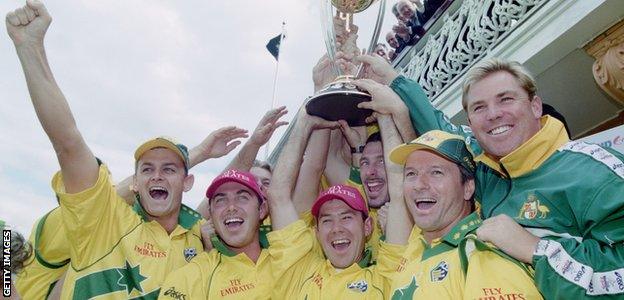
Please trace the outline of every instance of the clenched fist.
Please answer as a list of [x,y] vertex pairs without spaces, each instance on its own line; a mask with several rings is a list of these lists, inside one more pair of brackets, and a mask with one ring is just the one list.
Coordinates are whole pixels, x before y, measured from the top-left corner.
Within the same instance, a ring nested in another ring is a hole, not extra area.
[[42,45],[45,34],[52,20],[43,3],[37,0],[28,0],[25,6],[7,14],[6,19],[7,30],[16,47],[27,44]]

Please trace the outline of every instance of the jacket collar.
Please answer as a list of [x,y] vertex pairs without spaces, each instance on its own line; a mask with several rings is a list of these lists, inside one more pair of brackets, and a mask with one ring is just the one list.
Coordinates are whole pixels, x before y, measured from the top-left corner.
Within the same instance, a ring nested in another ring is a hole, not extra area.
[[540,167],[544,161],[548,159],[559,148],[569,141],[569,138],[562,123],[554,117],[547,115],[540,118],[541,129],[532,137],[512,152],[498,161],[489,156],[484,152],[475,158],[475,161],[483,163],[503,175],[507,174],[512,178],[519,177]]

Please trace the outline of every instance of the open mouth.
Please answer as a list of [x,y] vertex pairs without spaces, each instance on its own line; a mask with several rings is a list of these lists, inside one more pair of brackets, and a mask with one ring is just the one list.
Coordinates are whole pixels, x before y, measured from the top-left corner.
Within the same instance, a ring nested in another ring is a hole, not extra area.
[[339,251],[343,251],[347,249],[349,246],[351,242],[350,240],[346,239],[338,239],[340,240],[335,240],[331,242],[332,247],[337,250]]
[[513,128],[513,127],[509,125],[505,125],[503,126],[497,127],[487,132],[489,134],[494,136],[503,134],[507,132]]
[[235,229],[242,225],[244,222],[243,218],[233,217],[232,218],[228,218],[222,223],[229,229]]
[[430,209],[438,202],[434,199],[430,198],[425,198],[423,199],[419,199],[415,200],[415,203],[418,210],[422,210],[425,211]]
[[156,200],[164,200],[166,199],[168,195],[168,191],[163,187],[158,186],[154,186],[149,189],[149,193],[152,198]]
[[371,179],[366,181],[366,188],[371,192],[380,192],[383,188],[385,183],[383,180],[379,179]]

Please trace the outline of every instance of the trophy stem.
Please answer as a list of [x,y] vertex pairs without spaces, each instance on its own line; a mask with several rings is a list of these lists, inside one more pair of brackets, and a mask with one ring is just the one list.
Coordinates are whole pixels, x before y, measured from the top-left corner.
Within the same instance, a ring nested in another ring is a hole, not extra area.
[[[367,49],[365,54],[370,54],[373,52],[376,45],[378,41],[385,12],[386,0],[380,0],[379,6],[379,10],[378,12],[374,30],[373,31],[373,35],[370,42],[369,46]],[[362,62],[358,67],[355,78],[360,78],[361,73],[363,68]]]

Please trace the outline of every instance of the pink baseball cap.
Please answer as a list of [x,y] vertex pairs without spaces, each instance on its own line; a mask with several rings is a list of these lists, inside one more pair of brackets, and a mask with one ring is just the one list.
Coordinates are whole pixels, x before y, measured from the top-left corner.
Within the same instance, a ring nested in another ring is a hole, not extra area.
[[350,186],[344,185],[335,185],[322,192],[316,200],[311,208],[311,212],[314,217],[317,218],[321,207],[324,203],[336,199],[341,200],[353,209],[359,211],[363,213],[366,218],[369,215],[368,206],[366,202],[360,193],[356,188]]
[[212,199],[216,190],[222,185],[229,182],[236,182],[241,184],[247,187],[253,191],[258,196],[260,201],[263,201],[265,198],[258,185],[255,177],[252,173],[238,170],[227,170],[215,178],[212,182],[208,188],[206,192],[206,196],[208,199]]

